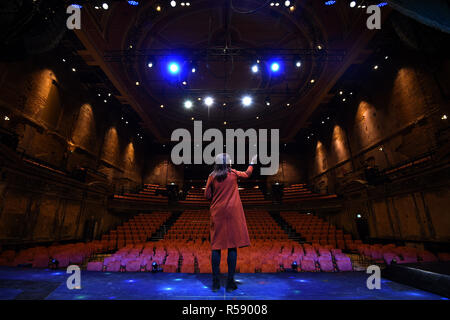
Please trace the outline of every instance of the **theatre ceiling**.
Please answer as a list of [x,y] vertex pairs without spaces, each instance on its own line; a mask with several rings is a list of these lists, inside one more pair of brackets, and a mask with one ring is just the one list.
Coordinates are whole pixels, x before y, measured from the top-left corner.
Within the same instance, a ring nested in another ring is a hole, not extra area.
[[[187,6],[170,7],[169,1],[143,1],[136,7],[123,2],[112,2],[108,10],[96,9],[92,6],[85,6],[82,11],[82,24],[76,35],[85,48],[76,52],[88,65],[100,67],[115,88],[115,96],[122,104],[134,109],[141,119],[143,127],[160,143],[170,140],[171,132],[177,128],[192,128],[194,120],[202,120],[204,128],[279,128],[282,142],[290,142],[304,125],[316,108],[330,99],[330,91],[338,80],[350,66],[363,62],[370,53],[366,46],[377,31],[366,28],[367,13],[365,9],[352,7],[341,1],[331,6],[325,6],[323,1],[296,1],[294,10],[282,6],[261,5],[264,1],[233,1],[227,0],[207,1],[193,1]],[[177,74],[171,74],[167,65],[176,61],[181,71]],[[252,104],[244,107],[241,100],[245,95],[251,97]],[[280,70],[274,73],[271,68],[273,62],[279,63]],[[210,107],[205,105],[205,99],[209,95],[214,101]],[[185,108],[186,99],[192,102],[192,108]],[[252,67],[256,63],[259,72],[253,73]]]

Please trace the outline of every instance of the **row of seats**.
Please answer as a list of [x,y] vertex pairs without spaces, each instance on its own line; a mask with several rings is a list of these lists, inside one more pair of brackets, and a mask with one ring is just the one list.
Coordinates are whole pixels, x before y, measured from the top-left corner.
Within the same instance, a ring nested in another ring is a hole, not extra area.
[[[269,204],[272,202],[269,200],[265,200],[263,194],[257,185],[256,187],[252,188],[239,188],[239,193],[242,203],[244,204],[253,205],[251,204],[260,205]],[[185,200],[179,201],[180,204],[192,204],[204,206],[208,206],[209,202],[205,199],[204,194],[204,188],[196,187],[193,186],[188,192]]]
[[131,244],[144,243],[152,236],[171,215],[169,212],[153,212],[150,214],[139,214],[115,229],[110,231],[109,234],[102,235],[102,241],[108,243],[109,250],[125,247],[127,245]]
[[[91,271],[127,272],[152,271],[154,262],[163,272],[204,273],[211,273],[211,251],[209,242],[200,240],[187,241],[181,240],[162,240],[158,242],[149,242],[132,246],[127,246],[101,261],[88,262],[87,269]],[[251,247],[242,248],[238,250],[237,272],[245,273],[266,272],[277,272],[296,267],[297,271],[314,272],[325,271],[323,272],[353,271],[351,259],[339,249],[332,249],[318,245],[300,244],[292,240],[278,241],[268,241],[254,240]],[[220,265],[221,273],[227,273],[226,251],[224,250]]]
[[394,260],[398,263],[432,262],[439,261],[450,261],[450,254],[446,253],[439,253],[438,257],[429,251],[412,247],[402,246],[398,247],[394,244],[383,245],[379,244],[371,245],[367,244],[363,244],[361,240],[352,240],[351,234],[345,234],[342,230],[335,228],[335,226],[329,224],[322,219],[311,214],[303,214],[296,212],[282,212],[281,215],[284,220],[289,223],[293,229],[308,241],[317,242],[321,245],[327,244],[342,249],[346,249],[357,252],[364,258],[369,260],[374,263],[384,263],[389,264]]
[[146,184],[142,190],[137,193],[125,193],[122,195],[114,195],[114,199],[125,200],[132,200],[145,201],[157,203],[168,203],[168,198],[165,194],[166,189],[160,185],[152,184]]
[[305,184],[294,184],[284,188],[283,191],[283,203],[289,203],[296,202],[308,200],[317,200],[334,199],[338,197],[335,195],[325,195],[311,192],[309,189],[307,189]]
[[[209,241],[209,225],[210,221],[209,210],[188,210],[183,212],[161,241],[128,245],[104,260],[89,262],[87,270],[126,271],[152,271],[154,261],[164,272],[211,273],[211,249]],[[288,239],[287,235],[270,215],[267,211],[257,210],[246,210],[245,214],[252,246],[239,249],[237,270],[244,273],[263,272],[278,272],[294,266],[301,271],[323,271],[327,272],[342,271],[352,271],[352,263],[349,257],[331,245],[320,245],[320,243],[302,244]],[[221,263],[221,272],[227,272],[226,258],[222,258]]]
[[81,265],[94,254],[119,249],[129,245],[134,245],[140,243],[145,243],[151,236],[170,216],[170,212],[154,212],[150,214],[139,214],[115,229],[102,236],[101,240],[84,243],[80,243],[60,245],[55,244],[48,247],[39,246],[18,251],[10,250],[5,251],[0,254],[0,265],[9,266],[30,265],[37,268],[45,268],[49,266],[54,259],[58,262],[58,267],[66,267],[71,264]]
[[396,263],[404,264],[403,263],[429,262],[446,261],[450,261],[450,253],[438,253],[437,256],[429,251],[413,247],[401,246],[397,246],[393,244],[382,245],[380,244],[371,245],[367,244],[361,244],[357,249],[360,254],[365,258],[376,263],[383,263],[390,264],[394,259]]
[[53,259],[54,260],[58,261],[58,267],[67,267],[68,265],[75,264],[80,265],[94,253],[102,252],[106,249],[100,241],[95,241],[87,243],[80,243],[60,245],[52,245],[48,247],[41,246],[25,249],[18,252],[11,250],[3,251],[0,255],[0,265],[5,266],[9,266],[30,265],[36,268],[47,268]]
[[351,234],[344,234],[343,230],[339,229],[320,218],[311,214],[304,214],[296,212],[281,212],[281,217],[302,237],[306,239],[306,241],[313,242],[317,242],[323,245],[330,245],[337,248],[344,249],[355,250],[358,245],[363,243],[359,240],[352,240]]

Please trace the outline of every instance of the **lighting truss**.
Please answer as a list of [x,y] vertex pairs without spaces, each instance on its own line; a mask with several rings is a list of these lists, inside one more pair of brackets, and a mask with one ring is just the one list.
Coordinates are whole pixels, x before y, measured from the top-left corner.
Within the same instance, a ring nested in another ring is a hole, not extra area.
[[159,49],[137,50],[119,50],[107,51],[104,56],[104,60],[108,62],[133,61],[155,57],[156,59],[175,55],[180,56],[187,61],[195,60],[196,61],[224,61],[233,59],[233,61],[254,61],[254,57],[258,57],[261,61],[272,59],[275,57],[280,60],[291,61],[294,57],[299,58],[303,61],[331,61],[338,62],[343,61],[347,53],[345,50],[330,50],[324,49],[320,50],[314,49],[254,49],[232,48],[215,48],[199,49],[177,48],[175,49]]

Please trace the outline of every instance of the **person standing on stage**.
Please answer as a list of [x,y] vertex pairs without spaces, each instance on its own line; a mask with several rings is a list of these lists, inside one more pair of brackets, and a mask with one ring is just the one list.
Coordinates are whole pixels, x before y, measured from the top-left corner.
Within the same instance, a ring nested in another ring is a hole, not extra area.
[[213,281],[212,290],[217,291],[220,287],[220,262],[222,249],[228,249],[227,263],[228,265],[228,276],[226,288],[228,293],[238,288],[234,280],[237,258],[237,248],[250,246],[250,241],[246,221],[242,204],[239,194],[237,182],[238,178],[247,178],[251,176],[253,170],[253,166],[257,160],[257,155],[253,156],[248,169],[244,172],[235,170],[231,168],[231,157],[227,154],[219,154],[216,158],[213,172],[209,175],[205,190],[205,196],[210,202],[210,232],[212,255],[211,259],[213,276]]

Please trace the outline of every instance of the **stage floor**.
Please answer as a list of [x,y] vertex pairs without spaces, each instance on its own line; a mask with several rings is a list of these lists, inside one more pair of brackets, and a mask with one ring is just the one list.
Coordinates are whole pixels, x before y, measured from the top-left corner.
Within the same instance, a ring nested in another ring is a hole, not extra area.
[[381,290],[369,290],[366,286],[367,274],[363,272],[335,273],[294,273],[290,272],[273,274],[237,274],[235,278],[240,282],[239,289],[228,294],[223,286],[217,293],[211,292],[211,274],[151,273],[109,273],[81,271],[81,290],[67,290],[66,281],[69,275],[63,270],[54,271],[46,269],[14,268],[0,267],[0,300],[19,299],[82,300],[141,300],[145,299],[158,300],[242,300],[250,299],[259,300],[324,300],[359,300],[363,299],[378,300],[434,300],[447,299],[438,295],[387,280],[382,278]]

